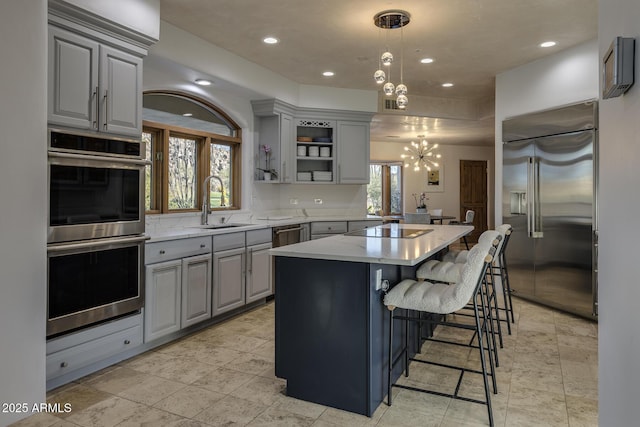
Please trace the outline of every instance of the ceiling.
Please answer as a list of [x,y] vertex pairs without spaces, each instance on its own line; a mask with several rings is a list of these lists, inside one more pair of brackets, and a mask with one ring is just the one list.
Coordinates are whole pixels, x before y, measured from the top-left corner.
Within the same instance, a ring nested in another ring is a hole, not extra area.
[[[381,48],[387,43],[396,59],[392,69],[392,80],[396,84],[399,73],[399,56],[403,57],[403,79],[408,88],[409,105],[406,111],[379,112],[374,118],[371,129],[372,140],[405,142],[421,135],[441,144],[492,145],[494,132],[493,99],[497,74],[597,37],[597,0],[271,0],[161,0],[161,19],[300,84],[380,91],[373,78]],[[408,11],[412,20],[404,29],[380,30],[374,24],[373,15],[388,8]],[[261,42],[265,36],[275,36],[281,41],[275,46]],[[557,41],[557,46],[541,49],[538,44],[548,40]],[[432,58],[434,63],[422,64],[419,60],[426,57]],[[334,71],[334,77],[323,77],[323,71]],[[442,88],[444,82],[452,82],[454,87]]]

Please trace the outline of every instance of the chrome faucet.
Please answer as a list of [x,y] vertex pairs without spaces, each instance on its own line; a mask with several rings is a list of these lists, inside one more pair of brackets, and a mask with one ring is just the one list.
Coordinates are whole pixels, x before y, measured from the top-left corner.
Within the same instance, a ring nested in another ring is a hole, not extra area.
[[212,178],[217,180],[219,183],[221,191],[221,206],[225,206],[226,204],[224,193],[224,187],[222,179],[218,176],[214,175],[210,175],[205,178],[203,185],[203,196],[201,218],[201,225],[208,225],[208,216],[210,209],[210,193],[207,189],[209,183]]

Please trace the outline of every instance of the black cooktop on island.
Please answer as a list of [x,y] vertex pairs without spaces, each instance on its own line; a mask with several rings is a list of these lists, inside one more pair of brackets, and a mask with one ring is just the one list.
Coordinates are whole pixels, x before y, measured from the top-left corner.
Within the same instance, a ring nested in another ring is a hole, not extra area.
[[417,229],[399,228],[395,227],[391,228],[385,227],[372,227],[345,233],[346,236],[372,237],[389,238],[415,238],[433,231],[433,229]]

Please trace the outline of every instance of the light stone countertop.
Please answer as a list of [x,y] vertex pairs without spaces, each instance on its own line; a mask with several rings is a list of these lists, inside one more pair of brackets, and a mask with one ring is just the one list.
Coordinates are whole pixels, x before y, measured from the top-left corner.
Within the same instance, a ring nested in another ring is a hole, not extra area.
[[343,235],[338,235],[270,249],[269,254],[279,256],[372,263],[413,266],[418,264],[473,230],[473,226],[453,225],[394,224],[386,224],[375,228],[432,229],[429,233],[413,238],[401,238],[367,237]]
[[[191,225],[168,227],[145,233],[149,238],[148,242],[158,242],[163,241],[223,234],[289,225],[325,221],[381,221],[383,218],[376,216],[318,216],[308,217],[280,216],[276,215],[267,219],[258,219],[254,218],[246,221],[230,221],[229,224],[243,224],[239,226],[224,228],[203,228],[199,225]],[[210,225],[217,225],[211,221]]]

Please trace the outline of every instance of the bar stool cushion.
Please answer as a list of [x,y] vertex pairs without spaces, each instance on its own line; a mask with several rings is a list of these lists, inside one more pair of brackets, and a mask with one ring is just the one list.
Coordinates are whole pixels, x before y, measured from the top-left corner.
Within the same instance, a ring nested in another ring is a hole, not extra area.
[[[488,252],[492,244],[493,238],[488,243],[478,244],[470,251],[467,262],[461,268],[459,281],[450,285],[443,283],[419,282],[412,279],[405,279],[399,283],[387,293],[384,299],[384,305],[439,314],[446,314],[455,312],[464,307],[473,295]],[[494,239],[499,233],[494,232]]]
[[[442,257],[442,261],[445,262],[462,263],[466,262],[469,250],[461,250],[457,251],[453,250],[448,252]],[[489,239],[492,237],[484,233],[479,237],[478,243],[482,242],[484,238],[485,239]],[[501,240],[496,251],[497,253],[502,243]],[[500,233],[500,230],[496,229],[501,235],[504,235],[504,231]]]
[[427,261],[420,266],[416,272],[416,276],[418,279],[452,283],[458,282],[460,278],[461,269],[468,256],[466,253],[464,257],[465,261],[461,263],[432,260]]

